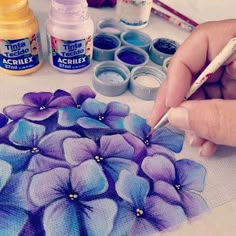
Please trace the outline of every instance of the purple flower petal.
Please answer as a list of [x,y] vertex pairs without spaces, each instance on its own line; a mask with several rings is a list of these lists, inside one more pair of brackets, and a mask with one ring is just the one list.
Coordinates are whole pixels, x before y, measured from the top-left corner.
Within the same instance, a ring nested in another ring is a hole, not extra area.
[[55,236],[63,235],[67,236],[82,236],[83,234],[80,229],[80,220],[82,220],[81,216],[78,214],[78,210],[75,205],[71,203],[71,202],[64,199],[61,199],[54,202],[48,206],[45,210],[43,221],[44,226],[46,234],[46,235]]
[[65,140],[63,144],[65,154],[65,158],[70,164],[75,165],[79,165],[85,161],[90,159],[94,159],[95,156],[98,155],[98,149],[96,144],[93,140],[86,138],[69,138]]
[[131,114],[125,118],[124,121],[125,128],[130,132],[142,140],[144,140],[147,136],[151,129],[148,125],[147,126],[146,120],[139,116],[134,114]]
[[41,154],[51,157],[56,158],[61,160],[65,160],[63,147],[63,143],[65,139],[71,137],[76,138],[74,137],[79,138],[80,136],[80,135],[73,131],[67,130],[58,130],[47,135],[42,138],[38,146],[39,149]]
[[146,179],[143,178],[135,175],[125,170],[124,170],[122,171],[121,171],[120,175],[115,187],[118,195],[124,200],[128,202],[133,205],[134,205],[134,207],[142,209],[144,206],[146,197],[150,190],[149,183]]
[[32,109],[25,114],[24,118],[34,121],[42,121],[49,118],[50,117],[57,112],[57,109],[53,108],[45,108],[44,110],[36,109]]
[[31,93],[27,93],[23,96],[23,100],[24,104],[35,107],[39,107],[43,105],[45,105],[44,106],[48,104],[52,98],[53,94],[50,92],[29,92]]
[[91,116],[96,118],[100,115],[102,115],[106,112],[107,106],[105,103],[103,103],[91,98],[87,98],[89,99],[86,99],[82,105],[82,109],[87,113],[91,115]]
[[123,117],[115,116],[108,116],[104,119],[103,123],[104,123],[108,126],[114,130],[118,130],[117,131],[125,129],[124,128],[124,119]]
[[95,200],[86,202],[85,204],[88,205],[91,210],[87,210],[84,216],[85,227],[87,231],[87,235],[109,235],[109,234],[112,230],[115,217],[117,213],[117,206],[115,202],[113,200],[109,199],[98,199],[100,200]]
[[151,235],[155,233],[157,233],[157,229],[147,220],[144,218],[136,218],[135,222],[134,224],[130,230],[128,235],[133,236],[133,235],[138,236]]
[[177,175],[177,178],[180,185],[185,189],[194,190],[199,192],[203,191],[205,183],[206,171],[206,170],[201,164],[197,163],[194,161],[186,159],[181,159],[175,163]]
[[0,113],[0,128],[4,127],[8,122],[8,119],[4,114]]
[[71,94],[75,101],[77,105],[82,105],[84,101],[88,98],[95,98],[96,94],[93,91],[89,86],[81,86],[76,88],[71,91]]
[[3,188],[4,188],[10,177],[12,172],[12,168],[11,165],[8,165],[10,164],[4,161],[0,160],[0,193]]
[[165,127],[164,127],[157,129],[151,136],[151,143],[157,144],[161,146],[163,146],[177,153],[179,153],[182,149],[184,138],[184,136],[183,135],[172,132],[171,130]]
[[82,200],[86,200],[88,198],[86,197],[95,196],[104,193],[108,188],[108,183],[106,178],[101,167],[93,160],[87,160],[80,165],[76,167],[72,168],[71,173],[70,180],[72,187],[75,192],[79,194],[79,195]]
[[12,141],[14,144],[25,147],[29,147],[29,148],[37,146],[40,140],[43,136],[45,133],[45,127],[26,120],[20,120],[16,125],[9,137],[10,141]]
[[57,109],[68,106],[74,107],[75,105],[73,98],[70,96],[62,96],[60,97],[55,98],[47,105],[51,108],[55,108]]
[[120,157],[128,159],[132,159],[134,152],[134,148],[129,144],[127,142],[121,135],[117,134],[118,135],[102,136],[100,140],[100,153],[102,157]]
[[118,177],[119,177],[120,173],[122,170],[126,170],[130,172],[130,173],[137,174],[139,167],[136,163],[130,160],[129,160],[122,158],[108,158],[104,160],[105,164],[103,166],[109,173],[114,181],[117,181]]
[[174,182],[175,178],[175,168],[173,163],[170,159],[165,157],[165,156],[160,155],[156,155],[154,156],[145,158],[142,163],[142,168],[146,175],[147,174],[153,181],[157,181],[160,180],[165,181],[171,184]]
[[53,94],[53,99],[64,96],[70,96],[70,93],[66,91],[61,89],[57,89]]
[[180,194],[179,194],[174,186],[166,182],[162,181],[158,181],[154,183],[154,190],[160,197],[169,202],[173,204],[179,204],[181,203],[181,199]]
[[128,115],[129,113],[129,106],[125,104],[117,102],[110,102],[109,104],[108,102],[107,108],[106,115],[117,116],[124,117]]
[[24,117],[27,113],[33,110],[35,110],[39,108],[34,108],[28,105],[25,105],[19,104],[17,105],[11,105],[4,108],[3,111],[6,116],[13,120],[17,120]]
[[157,196],[151,196],[146,199],[146,203],[144,211],[144,215],[145,213],[147,214],[146,218],[147,220],[152,219],[155,226],[156,227],[161,231],[177,225],[183,223],[186,219],[186,217],[183,210],[180,206],[175,205],[171,205],[167,203],[159,197]]
[[167,148],[163,146],[157,145],[156,145],[152,143],[151,145],[147,147],[147,156],[152,156],[157,154],[165,156],[170,159],[173,160],[175,160],[173,152],[171,151]]
[[182,203],[185,213],[186,214],[188,218],[192,218],[198,216],[203,213],[209,210],[209,209],[206,202],[205,201],[200,195],[189,191],[185,191],[184,190],[180,191]]
[[70,182],[70,170],[65,168],[61,168],[59,167],[33,176],[32,179],[29,190],[30,196],[33,203],[37,206],[42,207],[60,198],[65,197],[66,192],[64,191],[68,189],[68,185]]

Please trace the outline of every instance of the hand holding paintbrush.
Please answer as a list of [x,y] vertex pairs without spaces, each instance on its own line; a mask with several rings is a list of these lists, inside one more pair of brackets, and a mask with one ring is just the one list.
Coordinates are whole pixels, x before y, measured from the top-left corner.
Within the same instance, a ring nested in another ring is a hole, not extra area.
[[[213,129],[217,127],[218,119],[225,120],[216,115],[215,107],[218,107],[218,102],[223,108],[223,116],[231,121],[230,115],[232,114],[232,109],[236,107],[235,100],[223,100],[223,105],[221,100],[215,100],[188,102],[184,103],[178,108],[172,108],[160,119],[154,117],[164,111],[164,107],[163,103],[167,102],[167,106],[174,107],[178,106],[185,98],[189,98],[200,87],[204,84],[204,90],[201,88],[197,93],[201,100],[205,99],[204,94],[209,98],[236,98],[236,56],[232,56],[236,48],[236,39],[231,37],[236,31],[236,20],[227,20],[229,21],[215,22],[202,25],[196,32],[190,36],[176,54],[171,63],[168,73],[168,82],[163,85],[158,96],[152,113],[148,122],[156,128],[163,125],[167,121],[167,117],[173,125],[186,131],[187,136],[191,138],[194,145],[201,146],[203,151],[202,155],[211,155],[216,149],[216,144],[236,145],[236,112],[234,113],[235,121],[231,130],[234,133],[224,134],[225,127],[218,127],[218,133]],[[192,80],[192,76],[200,70],[207,61],[211,62],[195,81],[188,92],[187,90],[188,86]],[[224,111],[228,106],[232,107],[225,113]],[[225,42],[230,39],[230,40],[224,48]],[[204,41],[199,44],[199,39]],[[234,141],[231,139],[235,136]],[[217,39],[216,35],[220,35]]]

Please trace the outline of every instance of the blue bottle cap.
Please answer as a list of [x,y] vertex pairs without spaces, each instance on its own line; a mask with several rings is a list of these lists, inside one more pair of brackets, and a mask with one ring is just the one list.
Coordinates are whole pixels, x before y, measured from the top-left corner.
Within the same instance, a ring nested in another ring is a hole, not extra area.
[[157,92],[160,86],[165,79],[166,77],[165,73],[161,70],[155,67],[149,66],[136,66],[131,72],[129,87],[130,92],[135,95],[135,96],[144,100],[154,100],[156,97]]
[[168,57],[172,56],[177,50],[179,46],[179,43],[173,40],[166,38],[157,38],[152,41],[149,52],[150,58],[154,63],[159,65],[162,66],[165,59]]
[[143,32],[136,30],[130,30],[123,32],[120,36],[120,38],[123,46],[124,45],[131,46],[135,46],[140,48],[148,52],[150,47],[150,45],[152,41],[151,37],[147,34]]
[[119,62],[115,61],[105,61],[97,64],[94,69],[93,84],[94,87],[96,91],[97,91],[103,95],[111,97],[116,96],[118,96],[125,92],[127,89],[130,77],[130,72],[128,68],[126,66]]
[[145,65],[147,64],[149,60],[149,56],[146,51],[140,48],[132,46],[122,46],[115,51],[115,60],[120,62],[125,65],[131,70],[135,67],[139,65]]
[[116,36],[112,34],[101,33],[95,35],[93,41],[93,59],[97,61],[114,60],[114,54],[117,49],[121,46],[121,42],[119,38]]

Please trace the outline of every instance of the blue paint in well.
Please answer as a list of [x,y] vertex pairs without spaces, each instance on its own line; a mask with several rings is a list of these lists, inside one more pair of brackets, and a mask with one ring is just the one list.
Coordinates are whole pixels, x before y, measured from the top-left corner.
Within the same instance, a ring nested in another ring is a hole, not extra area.
[[138,65],[144,63],[145,61],[145,56],[142,54],[136,51],[129,49],[121,51],[118,55],[117,55],[120,60],[128,64],[134,65]]
[[116,48],[119,44],[118,40],[117,40],[113,37],[108,35],[102,34],[100,35],[95,36],[94,40],[93,41],[94,46],[98,48],[107,50]]
[[127,42],[130,44],[137,46],[144,46],[145,44],[142,40],[129,38],[130,39],[126,39],[126,43]]

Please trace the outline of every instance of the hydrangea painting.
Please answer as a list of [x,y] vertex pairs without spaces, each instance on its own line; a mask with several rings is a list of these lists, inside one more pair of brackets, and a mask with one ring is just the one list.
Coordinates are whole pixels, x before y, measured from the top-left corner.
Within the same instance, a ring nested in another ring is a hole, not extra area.
[[11,105],[4,108],[0,116],[0,236],[20,236],[43,235],[57,236],[61,235],[80,236],[144,236],[170,229],[182,223],[199,215],[208,210],[207,204],[201,196],[205,184],[206,170],[200,163],[184,158],[176,160],[174,154],[180,153],[183,145],[183,136],[163,127],[150,134],[151,129],[143,118],[130,112],[128,105],[117,102],[104,103],[96,100],[96,95],[88,86],[75,88],[71,93],[59,89],[53,93],[49,92],[31,92],[24,95],[22,104]]

